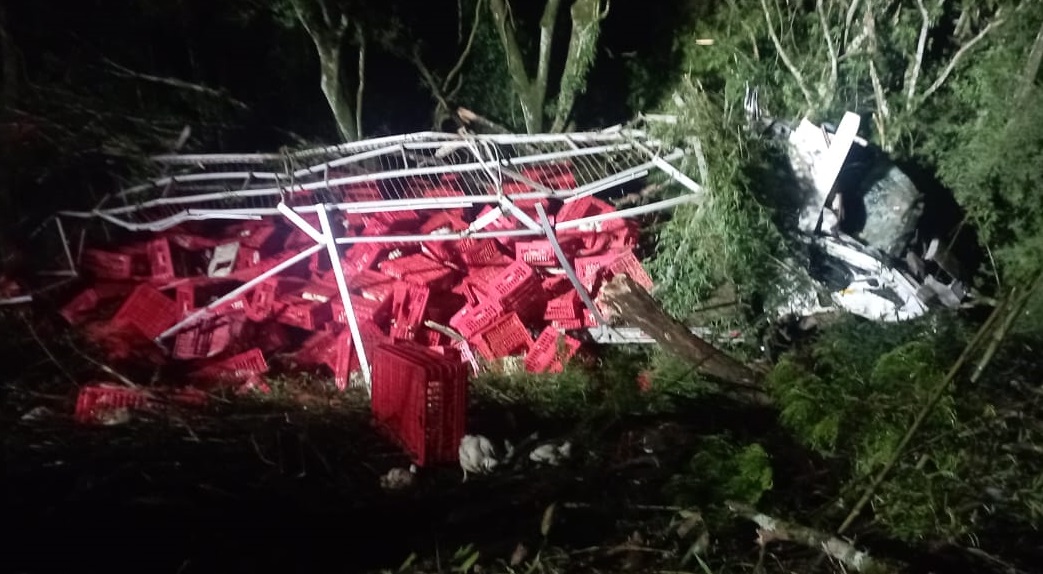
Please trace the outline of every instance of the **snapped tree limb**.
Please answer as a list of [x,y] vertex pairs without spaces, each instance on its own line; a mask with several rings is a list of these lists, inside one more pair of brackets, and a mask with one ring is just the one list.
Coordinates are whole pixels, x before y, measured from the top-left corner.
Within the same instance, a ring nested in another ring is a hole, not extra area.
[[730,500],[726,505],[731,512],[756,523],[758,527],[758,543],[763,546],[774,541],[790,541],[812,548],[816,548],[853,571],[866,574],[882,574],[893,571],[888,566],[870,556],[867,552],[859,550],[852,544],[835,536],[815,529],[777,519],[759,512],[751,506]]
[[639,328],[653,338],[666,350],[694,364],[698,370],[722,382],[721,389],[724,394],[738,401],[760,405],[769,405],[772,401],[759,384],[760,378],[756,372],[691,332],[686,326],[667,314],[648,292],[623,273],[614,277],[602,288],[601,300],[612,309],[613,313],[631,325]]

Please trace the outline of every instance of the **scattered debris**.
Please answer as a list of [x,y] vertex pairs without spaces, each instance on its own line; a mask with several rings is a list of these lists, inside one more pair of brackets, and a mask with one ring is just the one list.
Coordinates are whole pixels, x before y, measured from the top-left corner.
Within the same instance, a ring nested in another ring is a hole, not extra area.
[[547,464],[553,466],[557,466],[562,462],[570,458],[572,446],[569,441],[565,441],[559,444],[553,443],[544,444],[535,448],[529,455],[529,459],[534,462],[541,464]]
[[92,383],[81,388],[76,403],[74,418],[78,423],[111,426],[124,424],[133,419],[136,413],[155,413],[175,405],[202,406],[207,400],[205,393],[191,387],[178,389],[160,388],[150,389],[134,388],[108,383]]
[[417,474],[417,468],[415,464],[411,464],[408,469],[397,467],[390,470],[380,478],[380,485],[382,489],[390,491],[397,491],[409,489],[415,486]]
[[487,474],[493,471],[498,465],[497,454],[491,440],[481,435],[466,435],[460,440],[459,453],[459,460],[463,473],[463,483],[467,480],[468,473],[477,474]]
[[21,421],[37,421],[51,418],[54,416],[54,412],[46,406],[38,406],[31,409],[21,416]]

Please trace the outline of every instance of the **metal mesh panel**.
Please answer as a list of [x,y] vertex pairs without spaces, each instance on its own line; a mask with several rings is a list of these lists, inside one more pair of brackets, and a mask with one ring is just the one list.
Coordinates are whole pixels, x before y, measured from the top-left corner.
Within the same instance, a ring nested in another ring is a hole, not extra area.
[[[335,205],[340,211],[364,213],[406,209],[436,210],[496,204],[506,197],[512,202],[548,198],[564,200],[588,195],[655,170],[654,157],[679,158],[679,152],[666,153],[640,131],[619,130],[555,135],[463,135],[425,132],[281,154],[223,154],[162,156],[154,159],[163,175],[110,196],[91,212],[62,212],[67,217],[97,217],[132,230],[160,230],[188,220],[246,218],[276,214],[280,201],[291,207],[314,209],[317,204]],[[559,179],[539,177],[549,172],[569,174]]]

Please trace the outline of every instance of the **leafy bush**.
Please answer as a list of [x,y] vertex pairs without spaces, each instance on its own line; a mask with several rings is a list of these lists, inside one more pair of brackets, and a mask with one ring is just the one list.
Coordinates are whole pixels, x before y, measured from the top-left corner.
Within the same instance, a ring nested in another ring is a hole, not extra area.
[[693,149],[680,167],[683,172],[704,187],[704,195],[698,203],[678,207],[667,222],[657,228],[656,253],[648,268],[657,281],[657,295],[669,313],[686,316],[714,288],[727,283],[736,284],[739,300],[749,300],[774,281],[779,269],[771,263],[782,252],[783,242],[769,207],[755,192],[752,175],[762,169],[767,150],[761,141],[747,136],[738,119],[726,113],[724,103],[691,82],[684,81],[665,111],[678,117],[677,124],[652,127],[655,135]]
[[706,437],[700,441],[697,454],[690,460],[687,473],[675,476],[666,487],[667,493],[677,500],[678,504],[684,506],[702,505],[708,502],[722,502],[726,500],[733,500],[755,505],[765,493],[772,489],[773,475],[769,456],[757,442],[740,446],[727,437],[718,435]]

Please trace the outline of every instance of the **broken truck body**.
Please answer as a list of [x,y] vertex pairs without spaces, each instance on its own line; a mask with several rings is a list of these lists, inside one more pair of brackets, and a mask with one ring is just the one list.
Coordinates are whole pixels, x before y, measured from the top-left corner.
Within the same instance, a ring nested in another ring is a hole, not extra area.
[[861,119],[857,114],[847,112],[837,127],[818,126],[803,118],[795,127],[768,120],[772,136],[785,139],[795,180],[792,192],[803,201],[797,219],[798,240],[806,246],[803,265],[792,265],[789,284],[775,313],[779,316],[808,316],[840,309],[871,320],[891,322],[912,319],[923,315],[932,304],[957,309],[968,296],[964,280],[943,246],[944,238],[925,236],[922,221],[935,215],[924,211],[924,197],[910,179],[880,151],[857,135]]

